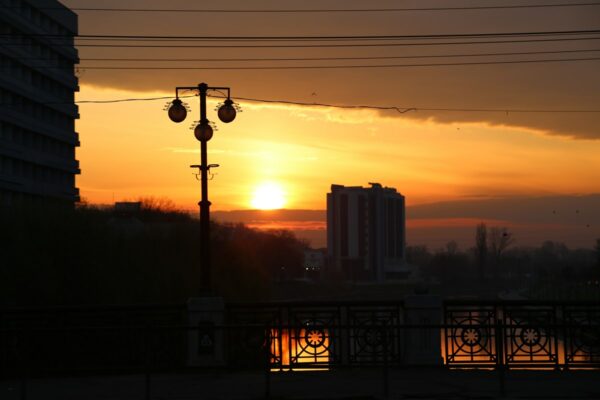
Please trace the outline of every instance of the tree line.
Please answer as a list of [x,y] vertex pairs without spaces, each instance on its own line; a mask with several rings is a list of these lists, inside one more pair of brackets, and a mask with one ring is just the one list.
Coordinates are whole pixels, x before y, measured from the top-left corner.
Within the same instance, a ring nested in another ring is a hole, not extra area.
[[[41,208],[0,210],[0,306],[131,304],[152,304],[185,303],[187,299],[198,295],[200,274],[199,240],[200,236],[198,220],[184,212],[178,211],[170,203],[154,199],[144,199],[138,213],[120,213],[111,208],[82,206],[75,209]],[[211,222],[211,239],[214,291],[231,301],[269,299],[270,281],[284,267],[288,274],[302,274],[303,255],[306,244],[287,231],[257,231],[240,224],[222,224]]]
[[595,247],[591,249],[580,248],[572,249],[560,242],[545,241],[539,247],[519,246],[514,234],[506,227],[487,226],[483,222],[475,227],[472,247],[461,250],[455,241],[448,242],[444,248],[431,251],[425,246],[407,246],[407,262],[421,268],[422,278],[426,281],[440,283],[443,292],[455,295],[494,295],[501,290],[517,292],[526,298],[541,299],[600,299],[600,239],[597,239]]

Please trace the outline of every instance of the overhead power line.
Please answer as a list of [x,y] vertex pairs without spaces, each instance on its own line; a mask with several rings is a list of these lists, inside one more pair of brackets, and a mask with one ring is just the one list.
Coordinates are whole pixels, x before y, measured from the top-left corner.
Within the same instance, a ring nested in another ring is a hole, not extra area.
[[[530,109],[508,108],[438,108],[416,107],[383,106],[373,105],[345,105],[316,102],[305,102],[289,100],[275,99],[266,99],[246,97],[234,97],[235,100],[245,101],[259,103],[278,104],[282,104],[313,107],[325,107],[345,109],[367,109],[397,111],[403,113],[411,111],[463,112],[500,113],[600,113],[600,109]],[[76,101],[76,104],[109,104],[129,102],[166,100],[172,100],[173,96],[163,96],[159,97],[133,98],[127,98],[104,100],[84,100]],[[225,96],[209,94],[209,97],[220,99],[226,98]],[[189,98],[198,97],[195,95],[186,95],[179,98]]]
[[[561,42],[591,40],[599,40],[600,37],[575,37],[571,38],[558,38],[536,39],[514,40],[473,41],[432,42],[404,43],[361,43],[357,44],[353,43],[349,44],[282,44],[274,45],[270,44],[264,45],[251,45],[245,44],[237,45],[199,45],[195,44],[191,45],[180,45],[176,44],[162,45],[152,44],[148,45],[142,44],[77,44],[76,47],[107,48],[217,48],[221,49],[226,48],[346,48],[369,47],[391,47],[457,45],[504,44],[532,43],[549,42]],[[28,45],[22,44],[10,44],[4,44],[4,46],[22,47]],[[72,45],[64,44],[57,44],[57,46],[63,46],[72,47]]]
[[[600,52],[600,49],[581,49],[565,50],[543,51],[509,52],[473,53],[439,54],[421,55],[387,56],[344,57],[292,57],[270,58],[126,58],[80,58],[80,61],[103,61],[126,62],[231,62],[284,61],[340,61],[363,60],[379,60],[402,59],[437,58],[487,57],[500,56],[530,55],[551,54],[562,54],[592,52]],[[20,60],[45,61],[56,61],[49,58],[25,57],[14,57]]]
[[[600,29],[590,29],[586,30],[510,32],[412,35],[328,36],[186,36],[92,35],[82,36],[77,39],[93,41],[97,43],[78,43],[77,47],[120,48],[261,48],[339,48],[425,46],[485,44],[548,42],[595,40],[600,39]],[[73,46],[72,37],[68,37],[68,42],[61,41],[66,37],[53,35],[24,35],[0,34],[5,46],[24,47],[30,44],[11,40],[21,36],[29,38],[42,37],[54,38],[50,43],[56,46]],[[191,41],[199,41],[220,42],[217,44],[187,44]],[[155,42],[173,41],[186,43],[160,44]],[[134,43],[103,43],[104,41],[121,41]],[[263,41],[276,43],[260,44],[252,43]],[[355,43],[368,40],[376,43]],[[222,44],[225,42],[235,42],[232,44]]]
[[[460,62],[438,63],[406,64],[375,64],[353,65],[322,65],[300,66],[222,66],[200,67],[134,67],[112,66],[95,66],[87,67],[84,65],[78,67],[85,70],[281,70],[304,69],[350,69],[373,68],[395,68],[428,67],[463,66],[510,64],[548,63],[559,62],[594,61],[600,60],[600,57],[591,57],[589,58],[574,58],[552,59],[518,60],[496,61]],[[60,69],[64,69],[64,67],[46,67],[42,66],[39,68]],[[67,68],[72,69],[72,67]]]
[[[584,3],[570,3],[536,4],[503,5],[481,6],[433,7],[405,8],[338,8],[316,9],[203,9],[181,8],[124,8],[76,7],[70,8],[70,10],[80,12],[105,12],[144,13],[201,13],[246,14],[250,13],[255,14],[287,14],[310,13],[379,13],[383,12],[387,13],[392,12],[419,12],[460,11],[479,10],[526,9],[551,8],[582,7],[600,6],[599,2],[586,2]],[[40,9],[68,11],[67,9],[60,7],[36,7]],[[19,9],[23,7],[8,7],[1,8],[15,9]]]
[[540,31],[502,32],[451,33],[434,34],[396,35],[282,35],[260,36],[245,35],[241,36],[217,36],[213,35],[203,36],[159,35],[125,35],[103,34],[81,34],[74,36],[70,35],[50,34],[0,34],[0,37],[12,37],[19,36],[57,38],[78,39],[101,40],[110,40],[114,39],[135,41],[140,40],[173,40],[178,41],[191,40],[248,41],[292,41],[296,40],[307,41],[318,41],[341,40],[355,41],[364,40],[419,40],[465,38],[517,37],[583,35],[600,34],[600,29],[584,29],[586,30]]

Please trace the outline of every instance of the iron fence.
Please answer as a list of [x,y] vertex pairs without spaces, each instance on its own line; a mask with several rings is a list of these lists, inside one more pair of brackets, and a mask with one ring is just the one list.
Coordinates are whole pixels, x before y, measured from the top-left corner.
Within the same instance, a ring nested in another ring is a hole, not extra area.
[[420,319],[422,310],[411,309],[401,302],[364,302],[231,304],[226,306],[223,323],[210,325],[211,336],[204,350],[206,356],[216,355],[215,336],[222,338],[222,359],[205,357],[204,365],[190,363],[190,337],[202,344],[208,329],[201,324],[190,324],[185,306],[143,307],[75,308],[0,311],[0,372],[5,376],[59,374],[69,372],[176,371],[206,367],[284,371],[309,369],[326,370],[350,367],[403,367],[415,365],[452,368],[517,369],[521,368],[558,370],[600,368],[600,305],[587,303],[481,302],[457,302],[445,301],[438,320]]
[[445,364],[449,366],[472,366],[491,367],[502,365],[508,368],[561,369],[578,368],[600,368],[600,305],[595,303],[492,302],[446,302],[444,313],[446,326],[444,330]]
[[[238,304],[230,305],[227,310],[228,322],[235,325],[253,323],[255,328],[243,327],[230,333],[229,343],[237,343],[229,348],[229,361],[231,365],[244,364],[261,357],[255,344],[265,341],[265,333],[258,332],[256,325],[265,329],[269,343],[271,368],[275,370],[334,368],[338,366],[352,366],[380,364],[386,359],[400,362],[400,323],[403,319],[404,309],[402,302],[344,302],[316,303],[305,302],[301,303],[260,304],[256,305]],[[384,351],[384,340],[387,347]],[[239,353],[242,347],[244,353]]]

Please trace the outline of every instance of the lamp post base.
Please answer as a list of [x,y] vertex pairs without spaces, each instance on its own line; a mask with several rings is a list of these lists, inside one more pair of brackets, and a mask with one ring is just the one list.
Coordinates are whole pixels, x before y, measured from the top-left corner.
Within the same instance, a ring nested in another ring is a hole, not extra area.
[[223,297],[197,297],[188,299],[188,324],[190,328],[188,332],[187,349],[187,365],[199,367],[206,366],[225,366],[226,355],[225,354],[225,332],[222,327],[225,321],[225,303]]

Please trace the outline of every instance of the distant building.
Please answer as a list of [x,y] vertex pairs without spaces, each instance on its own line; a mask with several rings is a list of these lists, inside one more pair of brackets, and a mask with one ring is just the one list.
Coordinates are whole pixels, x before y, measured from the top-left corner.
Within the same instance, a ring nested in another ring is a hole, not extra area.
[[78,81],[73,68],[79,61],[73,38],[78,33],[77,15],[56,0],[0,0],[0,187],[0,206],[21,203],[47,203],[53,200],[64,203],[73,203],[79,199],[79,193],[75,185],[75,175],[80,173],[78,162],[75,158],[75,148],[80,144],[74,128],[74,122],[79,116],[77,107],[74,103],[74,94],[78,89]]
[[319,280],[321,272],[325,264],[325,249],[305,249],[304,252],[304,260],[305,278],[309,279],[314,281]]
[[343,274],[346,279],[358,281],[383,281],[393,279],[402,279],[406,277],[406,268],[404,268],[405,252],[405,198],[393,188],[382,187],[379,183],[371,183],[369,188],[331,185],[331,193],[327,194],[327,236],[329,268]]

